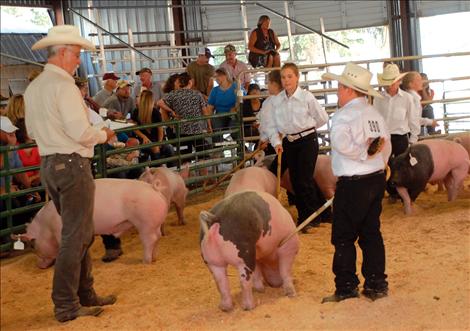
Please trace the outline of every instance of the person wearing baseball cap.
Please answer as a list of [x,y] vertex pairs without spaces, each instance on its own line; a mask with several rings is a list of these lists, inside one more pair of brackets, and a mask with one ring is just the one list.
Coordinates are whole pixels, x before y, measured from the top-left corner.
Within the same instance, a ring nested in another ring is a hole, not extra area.
[[107,98],[113,95],[114,91],[115,90],[117,86],[117,82],[119,79],[118,75],[117,77],[113,72],[108,72],[103,75],[102,79],[104,83],[103,89],[96,93],[93,99],[98,105],[102,106]]
[[213,56],[209,48],[205,47],[198,50],[198,56],[197,60],[190,63],[187,68],[187,71],[194,82],[193,88],[200,91],[207,101],[207,99],[213,87],[213,78],[215,71],[214,67],[209,64],[209,59]]
[[[227,44],[224,48],[224,52],[226,60],[220,64],[219,68],[224,68],[228,73],[232,81],[236,81],[240,73],[249,69],[246,64],[236,58],[237,53],[235,46],[231,44]],[[251,81],[251,77],[249,73],[243,73],[240,79],[241,86],[247,91]]]
[[385,186],[385,169],[390,152],[390,136],[382,116],[368,102],[366,96],[381,97],[370,85],[372,74],[366,69],[354,63],[347,63],[341,76],[326,72],[321,79],[338,81],[338,102],[340,109],[333,115],[330,134],[332,166],[333,173],[338,179],[333,205],[333,219],[331,241],[335,249],[333,260],[333,267],[336,289],[333,295],[324,298],[322,302],[338,302],[346,299],[359,297],[358,288],[359,280],[356,274],[356,252],[355,243],[358,239],[363,254],[362,273],[365,279],[362,294],[368,298],[374,300],[387,296],[388,292],[385,270],[385,249],[380,229],[380,217]]
[[70,25],[58,25],[51,28],[46,36],[31,46],[33,50],[46,49],[49,58],[43,72],[29,84],[24,94],[25,104],[25,116],[27,132],[37,143],[41,157],[40,179],[45,185],[50,197],[62,219],[61,242],[55,264],[52,291],[55,317],[60,323],[84,316],[97,316],[103,312],[102,306],[112,304],[117,300],[114,295],[100,297],[94,292],[91,268],[91,259],[88,250],[93,242],[94,236],[93,214],[94,206],[95,185],[91,169],[91,159],[94,154],[94,145],[106,142],[114,136],[114,132],[107,128],[97,129],[90,125],[87,115],[87,107],[74,80],[73,75],[80,64],[81,49],[95,51],[95,45],[81,36],[77,27]]
[[156,108],[156,102],[163,97],[162,85],[158,82],[153,80],[153,74],[151,69],[145,66],[135,73],[139,76],[140,80],[136,85],[134,89],[134,96],[137,102],[140,94],[143,90],[151,90],[153,93],[153,99]]
[[107,117],[110,119],[124,119],[133,111],[135,104],[134,100],[131,96],[131,88],[134,84],[132,82],[125,80],[119,80],[116,84],[116,93],[111,96],[107,98],[102,107],[107,109]]

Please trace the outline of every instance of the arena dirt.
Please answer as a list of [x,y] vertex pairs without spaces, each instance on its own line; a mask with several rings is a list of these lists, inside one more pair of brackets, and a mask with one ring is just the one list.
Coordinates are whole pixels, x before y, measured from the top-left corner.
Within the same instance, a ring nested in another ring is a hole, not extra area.
[[[467,179],[466,188],[455,202],[447,203],[445,193],[435,192],[436,188],[431,187],[417,199],[414,216],[405,217],[400,204],[391,205],[385,199],[382,221],[382,231],[386,247],[390,292],[388,297],[372,302],[363,297],[338,303],[320,304],[322,297],[331,294],[334,288],[331,266],[333,248],[330,243],[331,224],[323,224],[312,233],[300,236],[301,248],[294,265],[294,274],[297,297],[291,299],[283,296],[281,289],[266,288],[265,293],[254,293],[257,306],[253,311],[240,310],[240,289],[235,269],[229,268],[229,273],[235,305],[235,310],[227,314],[218,310],[219,295],[211,275],[201,259],[198,245],[199,227],[198,215],[201,210],[208,209],[222,198],[223,190],[190,197],[185,211],[187,226],[176,226],[176,215],[173,210],[167,218],[166,235],[158,244],[158,259],[151,265],[142,265],[142,247],[137,233],[133,230],[123,236],[124,256],[109,265],[100,261],[104,250],[99,236],[92,247],[95,287],[99,294],[117,293],[118,300],[115,305],[107,307],[101,317],[87,317],[61,324],[54,320],[52,303],[50,298],[53,269],[41,270],[35,266],[36,258],[33,252],[1,260],[1,330],[259,330],[321,330],[330,329],[385,330],[470,329],[470,183]],[[296,208],[289,207],[294,217]],[[287,205],[285,195],[282,202]]]

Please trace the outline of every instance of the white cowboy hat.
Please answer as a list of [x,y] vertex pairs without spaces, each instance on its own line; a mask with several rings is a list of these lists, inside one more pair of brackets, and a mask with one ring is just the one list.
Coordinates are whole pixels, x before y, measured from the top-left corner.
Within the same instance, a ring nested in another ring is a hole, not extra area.
[[58,25],[53,27],[48,31],[48,35],[42,39],[38,41],[32,46],[32,50],[36,50],[45,48],[50,46],[59,45],[76,45],[80,46],[85,49],[93,51],[95,50],[95,45],[88,40],[80,36],[79,30],[76,26],[70,25]]
[[366,69],[349,61],[346,65],[341,75],[337,75],[330,73],[326,73],[322,75],[322,79],[327,80],[336,80],[340,83],[344,85],[362,93],[376,97],[382,97],[379,93],[371,87],[370,82],[372,77],[372,73]]
[[1,122],[0,129],[8,133],[12,133],[19,129],[15,126],[13,124],[9,118],[5,116],[1,116]]
[[402,79],[407,73],[400,73],[399,68],[396,64],[388,64],[384,69],[382,74],[377,74],[378,82],[380,86],[389,86],[396,82],[397,81]]

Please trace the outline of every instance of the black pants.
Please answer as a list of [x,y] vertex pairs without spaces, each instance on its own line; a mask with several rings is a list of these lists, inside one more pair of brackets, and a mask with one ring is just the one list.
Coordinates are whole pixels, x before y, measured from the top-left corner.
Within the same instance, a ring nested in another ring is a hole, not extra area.
[[[391,137],[392,152],[388,163],[390,167],[390,165],[393,158],[405,152],[409,145],[409,139],[408,134],[400,135],[396,134],[392,134]],[[394,197],[398,198],[398,193],[397,193],[395,185],[391,183],[391,180],[389,180],[386,185],[386,190],[390,196],[394,196]]]
[[[285,137],[282,143],[284,151],[282,155],[281,171],[282,173],[288,168],[291,181],[296,197],[295,201],[298,212],[298,225],[324,204],[324,200],[316,184],[313,180],[313,175],[319,149],[316,131],[308,136],[298,139],[293,142],[289,142]],[[276,176],[277,172],[277,158],[271,165],[270,169]]]
[[113,235],[101,235],[103,244],[104,244],[106,250],[111,249],[121,249],[121,240]]
[[338,179],[333,205],[333,220],[331,241],[335,248],[333,263],[333,271],[335,275],[336,292],[347,292],[356,288],[359,282],[356,272],[356,250],[355,243],[357,239],[363,254],[362,273],[365,279],[364,286],[373,289],[382,289],[387,287],[385,268],[385,250],[380,229],[380,216],[382,209],[382,199],[384,194],[385,176],[381,173],[363,179],[350,180]]

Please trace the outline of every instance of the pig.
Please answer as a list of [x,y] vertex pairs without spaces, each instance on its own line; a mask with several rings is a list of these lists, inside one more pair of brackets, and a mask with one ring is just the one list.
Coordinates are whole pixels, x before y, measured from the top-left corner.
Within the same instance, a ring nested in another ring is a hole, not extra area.
[[398,192],[403,201],[405,214],[412,214],[412,208],[411,204],[424,189],[428,182],[432,184],[443,181],[447,191],[449,201],[455,200],[466,176],[470,165],[469,155],[463,147],[455,142],[441,139],[434,139],[430,140],[424,140],[417,143],[408,148],[406,152],[394,158],[391,162],[391,182],[396,185]]
[[[326,199],[333,198],[336,187],[337,177],[333,175],[331,164],[331,158],[329,155],[319,154],[317,160],[314,172],[313,177],[318,186]],[[262,167],[269,167],[276,157],[276,155],[271,155],[267,157],[263,157],[261,153],[255,156],[256,160],[255,166]],[[294,193],[290,179],[289,172],[285,171],[281,179],[281,187],[285,188],[289,193]]]
[[276,176],[266,168],[258,167],[249,167],[237,171],[232,177],[227,188],[225,192],[225,198],[235,193],[245,190],[252,190],[264,192],[271,194],[272,196],[276,196]]
[[[164,192],[159,191],[159,186],[136,180],[107,178],[95,180],[95,204],[93,218],[95,230],[95,234],[112,234],[117,237],[134,226],[137,228],[143,245],[144,255],[143,259],[144,263],[150,263],[156,259],[156,244],[161,235],[161,227],[168,213],[169,205]],[[34,244],[38,258],[37,267],[46,268],[53,264],[57,255],[61,239],[62,222],[53,202],[46,203],[27,226],[26,234],[21,235],[21,239],[34,240]]]
[[[261,292],[265,290],[263,280],[271,287],[283,287],[285,296],[292,297],[296,295],[291,274],[292,266],[299,249],[299,239],[291,216],[275,197],[267,193],[247,190],[232,194],[218,203],[209,211],[201,211],[200,216],[201,231],[200,236],[200,244],[203,259],[213,276],[221,296],[221,301],[219,307],[222,311],[229,311],[233,309],[233,305],[226,271],[228,265],[234,266],[239,272],[242,291],[242,308],[249,311],[255,307],[252,292],[252,287]],[[283,245],[279,245],[284,239],[288,239]]]
[[169,207],[172,202],[175,206],[178,218],[178,225],[186,225],[183,212],[184,210],[188,190],[184,181],[188,176],[189,172],[189,167],[185,167],[180,174],[178,174],[165,167],[152,168],[146,167],[139,179],[143,181],[157,186],[158,190],[163,194]]

